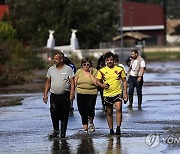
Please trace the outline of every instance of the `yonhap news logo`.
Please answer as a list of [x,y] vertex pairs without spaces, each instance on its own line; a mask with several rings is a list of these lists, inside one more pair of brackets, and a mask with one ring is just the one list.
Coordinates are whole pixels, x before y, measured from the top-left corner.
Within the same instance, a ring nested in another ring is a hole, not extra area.
[[159,143],[170,144],[175,144],[180,145],[180,137],[178,136],[171,135],[165,136],[160,136],[160,135],[156,133],[151,133],[153,134],[149,134],[145,139],[145,143],[151,148],[153,148],[159,145]]
[[160,135],[155,133],[154,134],[150,134],[146,137],[145,141],[148,146],[152,148],[156,147],[160,142]]

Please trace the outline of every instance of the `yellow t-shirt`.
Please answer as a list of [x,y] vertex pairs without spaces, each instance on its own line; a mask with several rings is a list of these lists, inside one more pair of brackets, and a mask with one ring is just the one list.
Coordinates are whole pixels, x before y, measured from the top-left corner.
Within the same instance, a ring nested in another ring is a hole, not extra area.
[[107,96],[112,97],[122,93],[121,82],[121,77],[126,77],[126,75],[124,69],[120,67],[116,66],[112,67],[114,68],[110,68],[106,66],[102,68],[98,71],[96,78],[103,81],[103,83],[108,83],[110,85],[108,89],[104,89],[103,92],[103,96]]

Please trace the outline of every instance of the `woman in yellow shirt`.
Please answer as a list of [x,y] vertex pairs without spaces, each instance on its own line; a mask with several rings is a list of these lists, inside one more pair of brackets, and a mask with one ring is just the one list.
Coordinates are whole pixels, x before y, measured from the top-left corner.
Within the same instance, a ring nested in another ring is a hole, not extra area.
[[77,95],[77,103],[78,109],[82,119],[83,128],[85,133],[88,133],[88,122],[89,120],[90,124],[89,128],[91,132],[95,132],[95,128],[93,122],[94,117],[95,113],[95,107],[97,95],[97,90],[96,81],[95,77],[97,73],[97,69],[93,68],[92,67],[92,63],[90,59],[88,58],[84,58],[81,62],[81,64],[82,68],[78,69],[75,75],[75,84]]

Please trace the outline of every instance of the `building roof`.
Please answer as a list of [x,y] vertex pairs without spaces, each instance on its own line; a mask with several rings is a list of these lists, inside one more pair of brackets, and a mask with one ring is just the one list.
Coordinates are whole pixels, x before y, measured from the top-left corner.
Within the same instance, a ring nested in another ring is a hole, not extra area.
[[149,38],[150,38],[150,36],[139,32],[128,32],[124,33],[121,37],[121,35],[119,35],[113,38],[113,41],[116,41],[122,38],[123,35],[123,38],[131,38],[137,40],[143,40]]
[[0,20],[3,18],[4,14],[8,14],[9,12],[9,6],[7,5],[0,5]]

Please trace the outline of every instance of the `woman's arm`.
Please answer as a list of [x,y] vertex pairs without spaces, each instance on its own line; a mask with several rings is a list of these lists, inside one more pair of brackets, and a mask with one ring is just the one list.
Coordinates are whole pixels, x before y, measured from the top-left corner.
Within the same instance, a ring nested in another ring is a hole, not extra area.
[[77,87],[77,83],[78,77],[75,76],[74,78],[74,82],[75,88]]
[[97,83],[96,79],[93,75],[93,73],[92,75],[90,71],[89,75],[91,79],[96,86],[98,86]]

